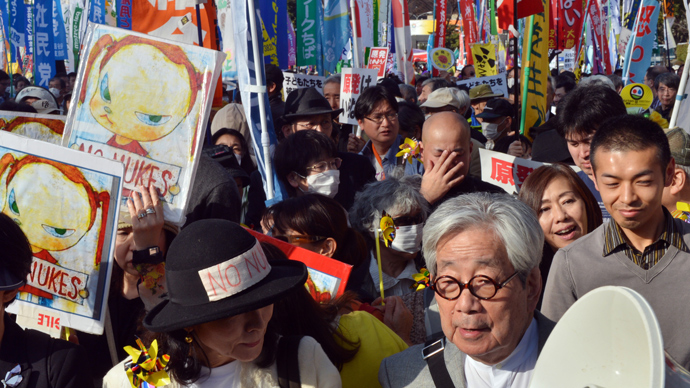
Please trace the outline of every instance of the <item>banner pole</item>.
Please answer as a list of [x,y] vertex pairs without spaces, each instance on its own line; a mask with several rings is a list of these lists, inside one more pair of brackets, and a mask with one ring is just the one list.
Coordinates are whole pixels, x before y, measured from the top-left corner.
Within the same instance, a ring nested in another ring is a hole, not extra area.
[[266,186],[267,190],[266,195],[267,200],[274,199],[274,185],[272,167],[272,163],[270,151],[270,136],[267,128],[265,100],[262,95],[266,93],[266,87],[262,76],[263,58],[259,58],[259,40],[257,31],[255,0],[248,0],[251,39],[255,69],[256,85],[252,85],[256,89],[251,91],[258,93],[258,100],[260,116],[260,122],[262,131],[261,138],[261,142],[264,154],[264,162],[266,177]]
[[531,69],[531,50],[533,34],[534,22],[534,15],[531,15],[529,19],[528,36],[528,41],[527,48],[523,47],[523,51],[526,50],[526,63],[524,64],[525,68],[525,80],[522,89],[522,108],[521,113],[519,133],[524,135],[524,130],[526,118],[526,109],[528,89],[529,77]]
[[[678,91],[677,90],[676,98],[672,112],[669,123],[669,128],[673,128],[676,126],[681,103],[681,102],[686,96],[685,94],[687,89],[688,71],[690,68],[690,55],[686,55],[685,65],[684,66]],[[690,128],[682,128],[687,131],[690,131]]]
[[359,50],[359,46],[357,40],[358,31],[357,29],[356,8],[356,4],[355,0],[350,0],[350,4],[352,19],[352,28],[353,32],[352,36],[353,58],[353,68],[357,68],[361,67],[360,65]]

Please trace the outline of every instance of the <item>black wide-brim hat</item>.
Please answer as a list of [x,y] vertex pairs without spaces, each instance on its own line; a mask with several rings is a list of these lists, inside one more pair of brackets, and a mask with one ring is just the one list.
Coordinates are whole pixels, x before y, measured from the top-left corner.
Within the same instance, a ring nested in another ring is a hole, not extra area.
[[152,332],[168,332],[252,311],[272,304],[293,288],[303,285],[307,278],[307,270],[303,263],[292,261],[268,262],[257,240],[240,225],[226,220],[208,219],[195,222],[186,227],[173,241],[167,255],[165,272],[168,291],[168,299],[159,304],[146,315],[142,324]]
[[292,119],[299,117],[311,116],[325,114],[331,114],[331,117],[334,118],[344,111],[341,109],[333,110],[330,105],[327,99],[317,91],[314,87],[297,89],[289,93],[286,99],[284,113],[282,117],[287,121],[292,121]]

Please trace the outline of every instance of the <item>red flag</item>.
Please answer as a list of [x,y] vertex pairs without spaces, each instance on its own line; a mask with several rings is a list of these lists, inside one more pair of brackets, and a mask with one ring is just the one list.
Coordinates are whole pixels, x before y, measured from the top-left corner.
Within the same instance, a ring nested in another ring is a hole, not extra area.
[[460,0],[459,5],[460,7],[461,17],[463,21],[464,49],[465,47],[467,61],[466,64],[469,65],[474,64],[471,52],[471,45],[478,41],[478,31],[477,18],[475,17],[474,2],[471,0]]
[[436,0],[436,13],[435,17],[436,23],[436,27],[434,39],[435,39],[434,48],[445,47],[446,27],[447,4],[447,0]]
[[[498,0],[497,14],[498,14],[498,27],[507,30],[510,25],[514,24],[514,0]],[[532,15],[543,12],[544,8],[541,0],[518,0],[518,13],[517,15],[519,19]]]
[[560,27],[559,32],[557,48],[561,50],[579,47],[579,43],[582,33],[582,28],[584,20],[583,15],[583,1],[567,0],[558,0],[559,4],[558,10],[559,26]]

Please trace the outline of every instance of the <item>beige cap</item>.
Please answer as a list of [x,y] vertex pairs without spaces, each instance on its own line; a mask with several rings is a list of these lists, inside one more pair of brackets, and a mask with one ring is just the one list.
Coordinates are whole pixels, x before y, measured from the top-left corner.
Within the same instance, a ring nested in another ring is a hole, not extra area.
[[457,96],[453,91],[453,88],[443,87],[445,88],[440,88],[430,93],[427,99],[420,107],[437,108],[441,108],[447,106],[452,106],[457,109],[461,109],[461,102]]
[[218,111],[213,119],[211,126],[211,136],[215,135],[221,129],[225,128],[238,130],[249,143],[250,139],[250,134],[243,107],[239,104],[233,103],[229,103]]
[[671,154],[677,165],[686,166],[690,166],[690,135],[683,129],[679,127],[666,130],[666,133],[669,143]]

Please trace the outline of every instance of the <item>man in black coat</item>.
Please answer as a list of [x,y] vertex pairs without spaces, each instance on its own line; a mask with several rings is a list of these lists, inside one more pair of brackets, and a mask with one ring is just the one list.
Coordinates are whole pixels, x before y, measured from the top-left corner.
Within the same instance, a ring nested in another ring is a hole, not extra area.
[[26,283],[26,279],[31,271],[32,253],[29,242],[17,224],[5,214],[0,213],[0,292],[2,319],[0,323],[0,376],[7,387],[30,388],[54,387],[67,388],[80,388],[93,386],[89,370],[83,367],[87,364],[87,355],[83,348],[70,342],[54,339],[45,334],[32,330],[24,330],[18,326],[5,310],[8,305],[13,302],[21,286]]

